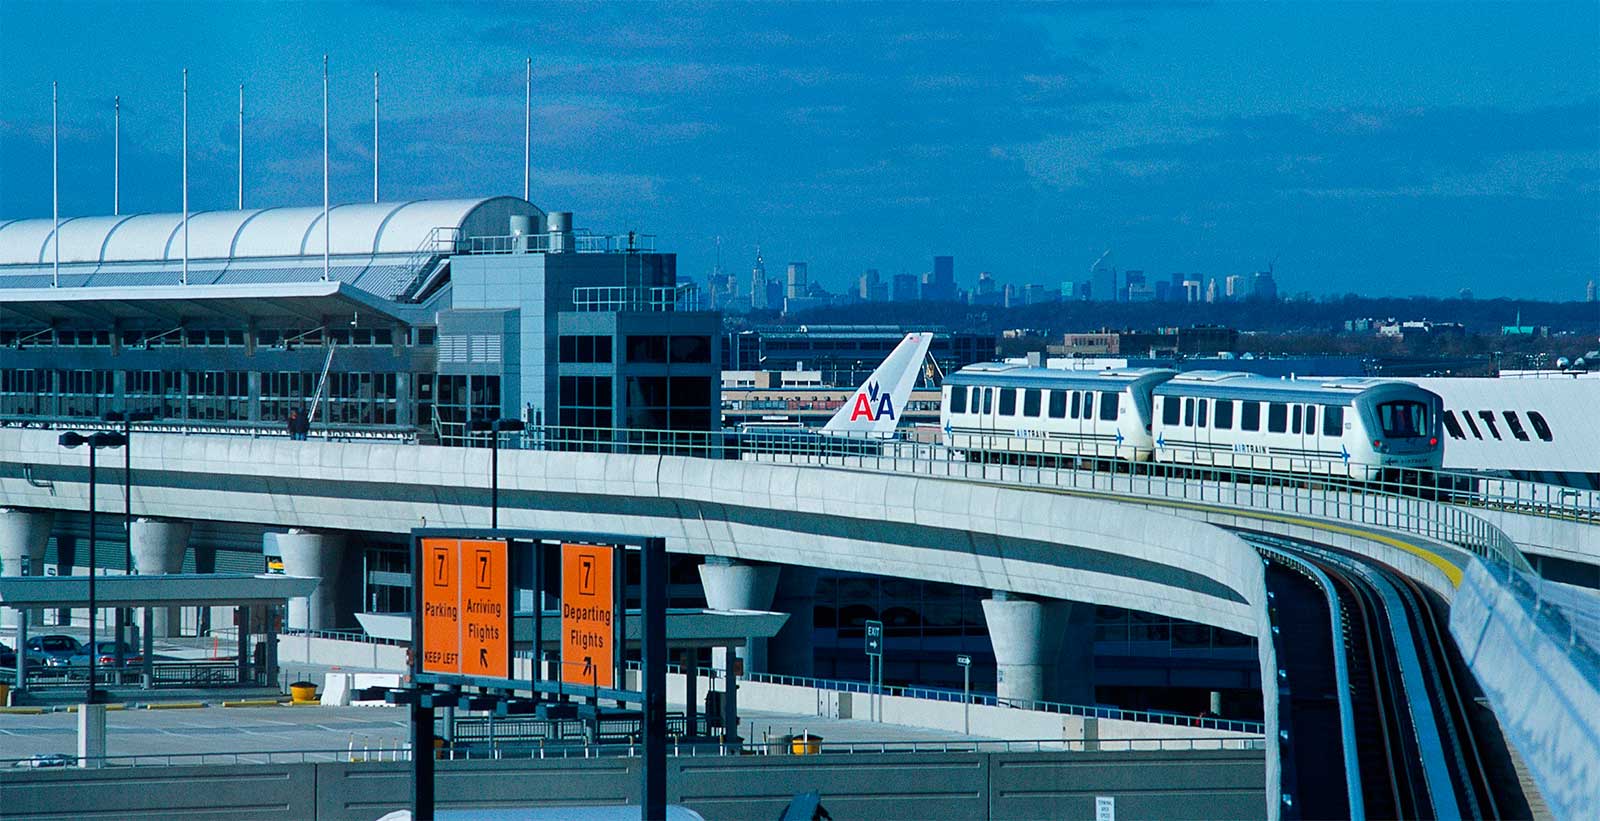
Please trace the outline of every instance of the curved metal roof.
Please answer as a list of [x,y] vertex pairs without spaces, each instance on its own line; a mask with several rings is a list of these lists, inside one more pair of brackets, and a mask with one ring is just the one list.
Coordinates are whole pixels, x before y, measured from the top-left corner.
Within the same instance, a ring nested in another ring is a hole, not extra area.
[[[332,255],[408,254],[421,248],[435,228],[457,229],[464,236],[493,236],[510,234],[508,219],[511,215],[543,217],[541,209],[515,196],[473,199],[431,200],[340,205],[331,208],[329,250]],[[189,212],[188,255],[191,260],[273,257],[322,256],[324,249],[321,207]],[[182,213],[156,214],[63,218],[60,230],[60,263],[67,264],[160,261],[183,259]],[[55,253],[52,219],[0,220],[0,265],[51,264]]]

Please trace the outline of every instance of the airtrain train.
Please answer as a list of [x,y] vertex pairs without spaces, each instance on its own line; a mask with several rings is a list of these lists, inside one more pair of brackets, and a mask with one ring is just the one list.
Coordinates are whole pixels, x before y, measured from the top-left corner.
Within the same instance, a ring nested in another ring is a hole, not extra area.
[[1386,479],[1403,471],[1438,468],[1443,460],[1440,433],[1441,400],[1437,395],[1411,384],[1359,378],[1287,381],[1234,372],[1146,369],[1076,372],[1009,363],[987,363],[966,367],[945,379],[941,418],[946,445],[975,461],[1057,461],[1071,459],[1113,459],[1351,477],[1360,480]]

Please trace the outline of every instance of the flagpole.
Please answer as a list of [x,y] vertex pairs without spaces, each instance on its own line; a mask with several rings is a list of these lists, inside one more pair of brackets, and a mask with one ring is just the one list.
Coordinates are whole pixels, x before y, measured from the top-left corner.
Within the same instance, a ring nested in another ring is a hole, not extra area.
[[373,107],[374,112],[373,131],[374,148],[373,153],[373,203],[379,202],[380,186],[380,151],[379,128],[380,116],[379,71],[374,71],[373,76],[374,84]]
[[329,226],[329,169],[328,106],[328,59],[325,53],[323,60],[323,159],[324,205],[323,223],[324,227],[324,252],[322,281],[329,281],[329,260],[331,232]]
[[239,88],[238,111],[238,192],[237,205],[238,209],[243,210],[243,195],[244,191],[243,182],[244,160],[244,84],[240,83]]
[[181,277],[180,284],[187,286],[189,261],[189,206],[187,182],[187,70],[183,70],[182,105],[182,197],[183,217],[182,221],[183,241],[183,253]]
[[120,95],[114,97],[114,154],[113,177],[113,215],[120,215]]
[[525,145],[524,168],[524,200],[530,200],[531,170],[531,57],[527,57],[526,61],[525,78]]
[[53,219],[52,242],[54,250],[52,273],[52,287],[59,287],[59,231],[60,227],[59,204],[58,138],[58,86],[56,81],[52,81],[52,185]]

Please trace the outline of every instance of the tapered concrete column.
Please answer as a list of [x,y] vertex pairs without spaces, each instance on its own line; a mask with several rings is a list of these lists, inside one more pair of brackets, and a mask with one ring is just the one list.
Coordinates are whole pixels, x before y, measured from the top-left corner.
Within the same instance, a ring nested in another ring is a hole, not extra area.
[[288,533],[275,535],[283,561],[285,574],[291,576],[317,578],[321,582],[306,599],[293,599],[289,602],[287,626],[291,629],[329,630],[338,628],[338,615],[336,609],[338,585],[345,544],[343,536],[339,535],[292,530]]
[[[54,520],[53,511],[0,508],[0,576],[43,576],[43,558]],[[15,628],[18,614],[8,608],[0,608],[0,624]],[[42,624],[42,610],[31,610],[29,620],[34,624]]]
[[[997,696],[1003,700],[1019,701],[1060,700],[1058,663],[1072,608],[1071,603],[1062,601],[1039,601],[997,591],[993,597],[982,601],[984,615],[997,663]],[[1092,607],[1085,605],[1082,609],[1092,612]]]
[[797,566],[782,566],[772,608],[777,611],[787,613],[789,617],[780,631],[768,641],[767,660],[771,672],[787,675],[810,677],[814,674],[814,655],[813,640],[815,593],[818,571],[813,568]]
[[[133,521],[129,543],[137,575],[162,575],[180,573],[192,528],[191,522],[140,518]],[[176,607],[162,607],[152,609],[151,622],[155,637],[167,638],[180,635],[182,622],[180,609]]]
[[[771,609],[781,567],[773,565],[757,565],[719,557],[711,557],[699,567],[699,571],[708,607],[715,610],[745,610],[766,611]],[[746,672],[765,672],[767,668],[767,639],[752,638],[747,640],[746,646],[737,650],[737,657],[743,660]],[[713,651],[714,663],[724,650],[719,648]]]

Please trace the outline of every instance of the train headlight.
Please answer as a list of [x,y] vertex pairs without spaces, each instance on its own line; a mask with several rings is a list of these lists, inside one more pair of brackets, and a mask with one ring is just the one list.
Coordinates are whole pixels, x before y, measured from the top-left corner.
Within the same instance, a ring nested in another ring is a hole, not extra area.
[[1373,444],[1374,449],[1380,452],[1386,452],[1387,449],[1382,439],[1374,439],[1372,444]]

